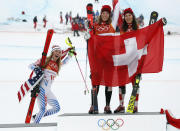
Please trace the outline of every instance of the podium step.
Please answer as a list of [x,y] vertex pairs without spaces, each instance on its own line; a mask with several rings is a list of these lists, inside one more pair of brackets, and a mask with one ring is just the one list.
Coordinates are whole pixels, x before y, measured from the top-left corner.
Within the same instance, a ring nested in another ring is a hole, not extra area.
[[158,112],[138,112],[140,113],[131,114],[127,113],[115,114],[98,114],[92,115],[85,113],[73,113],[63,114],[58,116],[58,130],[56,131],[70,131],[74,130],[81,131],[98,131],[107,130],[111,131],[115,130],[126,131],[166,131],[166,118],[165,114],[161,114]]
[[16,130],[21,131],[41,131],[39,130],[48,131],[57,131],[57,123],[48,123],[32,124],[33,123],[27,124],[23,124],[24,123],[20,124],[0,124],[0,131],[2,130],[3,131],[12,131]]

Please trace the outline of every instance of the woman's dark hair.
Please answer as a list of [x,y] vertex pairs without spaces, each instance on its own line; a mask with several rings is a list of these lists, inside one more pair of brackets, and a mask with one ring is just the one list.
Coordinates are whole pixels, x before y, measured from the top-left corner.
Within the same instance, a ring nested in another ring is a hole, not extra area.
[[[109,24],[111,24],[112,20],[111,18],[111,14],[109,14],[109,19],[104,23]],[[103,22],[101,16],[101,14],[98,18],[97,24],[98,23],[100,26],[102,22]]]
[[[138,27],[135,15],[133,14],[132,13],[133,19],[132,24],[132,28],[133,30],[137,30],[138,28]],[[126,32],[128,29],[128,25],[126,21],[125,22],[125,17],[123,20],[122,28],[123,32]]]

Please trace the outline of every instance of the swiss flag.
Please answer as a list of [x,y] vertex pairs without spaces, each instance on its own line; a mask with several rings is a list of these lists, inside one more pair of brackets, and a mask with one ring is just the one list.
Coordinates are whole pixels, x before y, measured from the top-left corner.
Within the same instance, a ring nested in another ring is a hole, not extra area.
[[102,85],[114,87],[115,86],[120,86],[132,82],[136,74],[141,73],[157,73],[162,71],[164,52],[164,36],[162,19],[157,22],[147,27],[121,35],[107,36],[99,36],[95,35],[90,38],[88,43],[88,54],[89,60],[92,79],[92,85]]

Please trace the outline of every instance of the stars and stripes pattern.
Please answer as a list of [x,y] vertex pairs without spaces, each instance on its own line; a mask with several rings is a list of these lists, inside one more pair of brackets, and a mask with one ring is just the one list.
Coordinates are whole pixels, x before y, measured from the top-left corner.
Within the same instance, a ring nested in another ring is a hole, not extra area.
[[25,82],[25,83],[21,85],[20,90],[19,89],[17,96],[18,94],[18,99],[20,103],[23,97],[24,98],[25,95],[32,89],[40,82],[44,75],[42,69],[40,67],[36,67],[35,69],[34,67],[33,74],[35,74],[35,76],[32,76],[32,72],[30,78],[26,81]]

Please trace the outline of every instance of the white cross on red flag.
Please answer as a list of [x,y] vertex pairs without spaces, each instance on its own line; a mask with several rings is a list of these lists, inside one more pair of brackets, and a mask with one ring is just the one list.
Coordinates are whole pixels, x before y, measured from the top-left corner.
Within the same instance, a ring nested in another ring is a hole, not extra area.
[[132,82],[136,74],[141,73],[157,73],[162,71],[163,62],[164,54],[164,36],[162,19],[157,22],[151,25],[136,31],[129,32],[122,35],[106,36],[102,36],[94,35],[89,39],[88,50],[88,54],[93,85],[99,85],[112,86],[110,87],[116,86],[120,86]]

